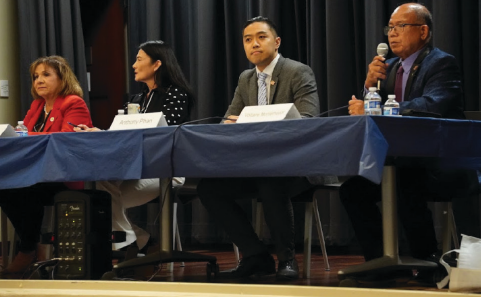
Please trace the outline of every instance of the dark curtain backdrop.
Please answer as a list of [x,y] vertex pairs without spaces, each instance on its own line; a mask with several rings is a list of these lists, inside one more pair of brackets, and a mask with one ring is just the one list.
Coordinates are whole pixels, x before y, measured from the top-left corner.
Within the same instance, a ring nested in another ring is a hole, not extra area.
[[20,43],[20,78],[21,114],[19,118],[23,119],[33,99],[30,92],[31,86],[31,79],[29,73],[29,67],[31,63],[41,56],[58,55],[62,56],[66,58],[77,77],[84,91],[84,99],[89,106],[89,100],[86,65],[84,42],[81,20],[79,2],[78,0],[18,0],[19,37]]
[[[280,52],[283,56],[303,62],[312,67],[317,79],[322,111],[346,105],[352,94],[358,94],[364,82],[368,64],[376,53],[377,44],[387,41],[382,29],[387,23],[394,8],[407,1],[391,0],[218,0],[130,0],[129,4],[128,29],[129,63],[133,64],[139,43],[153,39],[162,39],[173,46],[179,61],[197,96],[197,103],[192,118],[200,118],[217,115],[223,115],[233,97],[239,74],[244,70],[251,67],[244,54],[241,35],[243,25],[246,20],[257,15],[267,16],[277,23],[281,40]],[[424,4],[432,11],[434,20],[433,45],[456,56],[464,76],[465,106],[467,110],[479,110],[480,100],[479,34],[480,30],[480,0],[461,1],[455,0],[425,0]],[[138,92],[139,87],[129,72],[130,93]],[[346,114],[346,109],[329,115]]]
[[[363,86],[368,65],[376,53],[377,44],[388,41],[382,30],[388,22],[392,11],[399,5],[408,1],[390,0],[129,0],[128,5],[128,32],[129,64],[133,65],[139,44],[147,40],[160,39],[172,45],[183,70],[194,90],[197,102],[192,115],[192,119],[223,115],[232,99],[239,75],[243,70],[253,67],[246,58],[243,47],[241,34],[244,22],[248,19],[260,15],[268,17],[277,24],[281,40],[280,53],[284,56],[310,65],[316,76],[322,112],[346,105],[351,96],[359,93]],[[432,11],[434,20],[433,45],[457,57],[464,78],[465,110],[480,110],[480,70],[479,63],[481,0],[460,1],[456,0],[424,0],[424,4]],[[341,245],[349,244],[353,237],[352,229],[336,194],[331,193],[319,198],[321,217],[328,244]],[[194,201],[180,216],[185,216],[184,229],[190,230],[192,241],[208,242],[227,240],[221,231],[210,220],[198,201]],[[129,71],[129,92],[134,93],[139,92],[139,84],[133,80],[133,71]],[[302,226],[303,206],[296,206],[296,219]],[[330,112],[330,116],[347,115],[347,109]],[[439,206],[432,204],[436,218],[440,216]],[[243,205],[248,212],[252,208],[247,200]],[[435,226],[439,232],[441,228],[439,223]],[[297,233],[302,235],[302,230],[296,229]],[[297,238],[297,242],[302,242],[302,238]]]

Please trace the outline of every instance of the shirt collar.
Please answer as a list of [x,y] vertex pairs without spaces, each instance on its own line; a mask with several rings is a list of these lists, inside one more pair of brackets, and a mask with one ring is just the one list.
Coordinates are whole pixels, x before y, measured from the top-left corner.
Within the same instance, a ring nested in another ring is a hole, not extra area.
[[[272,74],[275,67],[279,59],[280,55],[279,52],[276,57],[271,62],[262,72],[268,75],[268,77],[272,77]],[[261,71],[260,72],[256,66],[256,69],[257,77]]]
[[400,62],[402,65],[404,72],[404,74],[408,74],[413,64],[421,52],[423,49],[424,51],[424,47],[414,53],[404,60],[401,59]]

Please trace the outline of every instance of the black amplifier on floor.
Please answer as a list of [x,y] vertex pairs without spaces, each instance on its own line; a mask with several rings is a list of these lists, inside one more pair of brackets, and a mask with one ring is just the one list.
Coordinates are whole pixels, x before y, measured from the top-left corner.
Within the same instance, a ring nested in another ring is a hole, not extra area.
[[89,280],[100,279],[105,272],[112,270],[112,257],[111,236],[112,232],[111,205],[111,197],[109,193],[97,190],[76,190],[59,192],[54,198],[55,214],[55,228],[54,253],[55,257],[60,259],[54,270],[54,279],[82,279]]

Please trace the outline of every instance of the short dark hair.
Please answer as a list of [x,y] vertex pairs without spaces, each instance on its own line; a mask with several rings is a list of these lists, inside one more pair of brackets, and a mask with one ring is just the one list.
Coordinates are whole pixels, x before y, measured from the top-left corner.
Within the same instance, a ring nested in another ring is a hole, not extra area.
[[277,27],[274,22],[269,19],[266,17],[261,16],[257,16],[246,21],[246,24],[245,22],[242,32],[242,36],[244,33],[245,28],[253,23],[260,22],[266,23],[268,25],[275,37],[278,37],[277,28]]

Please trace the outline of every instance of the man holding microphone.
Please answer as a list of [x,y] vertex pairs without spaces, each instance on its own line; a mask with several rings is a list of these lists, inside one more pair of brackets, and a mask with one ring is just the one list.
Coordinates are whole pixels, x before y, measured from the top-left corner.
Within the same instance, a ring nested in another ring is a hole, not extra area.
[[[400,104],[400,113],[407,109],[436,113],[446,118],[463,119],[463,95],[460,71],[454,57],[428,44],[432,35],[432,16],[427,8],[417,3],[406,3],[395,9],[385,30],[391,50],[397,57],[386,61],[382,56],[376,56],[370,64],[365,82],[365,88],[374,87],[381,81],[380,95],[385,100],[388,94],[396,94],[396,99]],[[428,197],[446,200],[452,199],[464,191],[466,195],[473,179],[473,172],[464,170],[450,171],[435,169],[427,169],[421,160],[415,160],[410,167],[399,166],[397,170],[398,206],[399,216],[409,243],[411,255],[416,258],[430,259],[437,250],[437,244],[432,216],[426,201]],[[350,218],[366,260],[370,260],[383,256],[382,218],[376,203],[381,200],[381,187],[357,175],[345,182],[340,189],[340,198]],[[349,115],[364,115],[364,102],[353,96],[349,103]],[[402,165],[403,160],[397,157],[395,165]]]
[[[400,6],[393,12],[388,26],[385,27],[385,32],[388,37],[391,50],[397,57],[386,61],[384,57],[376,56],[370,64],[365,82],[365,88],[377,87],[378,80],[382,80],[380,94],[384,100],[388,94],[396,94],[396,100],[400,102],[401,111],[405,109],[411,109],[436,113],[447,118],[464,118],[463,109],[463,93],[459,68],[454,57],[428,44],[432,35],[432,16],[427,8],[417,3],[408,3]],[[349,114],[354,115],[364,114],[363,100],[357,100],[354,95],[349,103]]]

